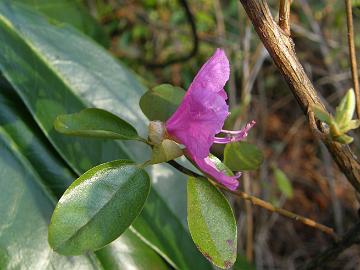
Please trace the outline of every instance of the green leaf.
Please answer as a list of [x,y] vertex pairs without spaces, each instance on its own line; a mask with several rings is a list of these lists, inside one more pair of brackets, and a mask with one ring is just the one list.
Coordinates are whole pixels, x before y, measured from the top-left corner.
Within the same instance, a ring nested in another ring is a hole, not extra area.
[[332,138],[336,141],[342,144],[351,144],[349,143],[353,142],[354,138],[352,138],[352,137],[345,134]]
[[[1,151],[0,160],[0,269],[45,269],[49,268],[64,269],[99,269],[100,267],[95,256],[90,254],[88,256],[70,257],[60,256],[52,251],[47,242],[47,228],[49,220],[55,204],[55,200],[47,188],[44,186],[38,173],[32,166],[19,150],[18,146],[3,127],[6,123],[2,122],[0,128],[0,147]],[[4,112],[4,107],[0,109]]]
[[293,196],[293,190],[291,182],[283,171],[278,168],[274,168],[274,176],[278,187],[283,194],[288,198],[292,198]]
[[[138,106],[139,98],[144,92],[144,88],[135,78],[133,74],[101,48],[70,27],[66,26],[58,27],[50,24],[35,12],[10,3],[0,2],[0,40],[5,42],[0,42],[0,69],[19,95],[48,140],[71,169],[78,175],[98,164],[120,158],[141,160],[150,155],[149,147],[137,142],[93,140],[65,136],[55,131],[52,125],[57,115],[70,113],[90,107],[95,107],[109,110],[134,126],[141,135],[146,134],[148,122]],[[157,231],[151,238],[143,237],[145,241],[167,261],[175,262],[176,268],[180,269],[208,269],[209,265],[201,256],[194,255],[197,251],[186,229],[186,186],[185,177],[168,166],[159,164],[149,168],[154,189],[140,216],[146,216],[145,223],[146,228],[136,227],[136,231],[144,230]],[[182,239],[182,248],[172,242],[175,234],[178,239]],[[162,228],[165,221],[168,225],[166,232]],[[162,208],[161,214],[154,210]]]
[[312,107],[312,111],[313,110],[316,117],[323,122],[328,123],[326,124],[330,125],[332,124],[334,120],[333,120],[331,115],[323,109],[320,107],[315,105],[315,106]]
[[59,201],[54,211],[49,228],[49,243],[54,250],[62,254],[69,255],[76,255],[84,253],[88,251],[100,249],[120,236],[130,225],[140,213],[144,205],[150,189],[150,180],[146,172],[130,162],[123,160],[119,160],[99,165],[91,169],[79,177],[67,190]]
[[[211,269],[211,265],[207,261],[196,248],[188,232],[186,234],[182,233],[183,227],[177,220],[172,212],[168,208],[167,204],[159,202],[156,198],[158,196],[154,190],[151,190],[143,211],[141,215],[136,219],[131,228],[134,228],[136,233],[147,243],[155,247],[155,250],[164,257],[169,264],[174,268],[179,270],[188,269],[190,270],[195,269],[191,266],[196,264],[196,269]],[[171,190],[174,197],[180,191],[186,194],[186,190],[184,191],[174,188]],[[154,169],[159,170],[159,174],[163,172],[159,165],[153,165]],[[168,178],[164,178],[163,182],[168,181]],[[149,223],[154,226],[144,226]],[[189,240],[193,244],[189,246]]]
[[346,132],[350,130],[359,128],[360,126],[360,120],[358,119],[354,120],[350,120],[347,124],[345,128],[345,131],[343,132]]
[[355,98],[355,94],[353,89],[350,89],[347,93],[343,98],[340,103],[336,108],[335,120],[337,124],[338,124],[340,128],[351,120],[353,116],[355,109],[355,102],[356,104]]
[[165,122],[176,110],[184,96],[185,92],[182,88],[176,87],[169,84],[162,84],[145,93],[141,98],[139,103],[142,111],[151,121],[157,120]]
[[54,124],[55,129],[59,132],[67,135],[78,136],[92,137],[108,139],[133,140],[138,140],[140,139],[135,128],[128,123],[117,116],[103,109],[92,108],[88,108],[77,113],[58,116],[55,121]]
[[130,230],[126,230],[120,237],[113,242],[97,252],[96,253],[104,268],[104,269],[119,270],[162,270],[171,269],[157,254],[156,252],[151,249],[136,235]]
[[236,259],[237,241],[237,228],[235,219],[231,208],[224,195],[214,186],[208,181],[189,177],[187,188],[188,201],[187,205],[188,209],[188,223],[191,236],[193,240],[202,254],[215,265],[221,268],[226,269],[230,268],[234,263]]
[[233,171],[242,171],[253,170],[257,170],[263,161],[263,155],[261,151],[254,145],[246,142],[237,142],[235,143],[231,143],[226,145],[224,153],[224,164],[228,167]]
[[[29,269],[42,269],[48,264],[60,269],[104,269],[111,262],[111,269],[149,269],[142,262],[151,261],[154,269],[166,269],[166,264],[150,247],[137,240],[133,232],[128,230],[113,243],[106,247],[106,258],[100,249],[101,256],[97,253],[96,258],[92,252],[86,257],[82,256],[74,258],[61,256],[53,252],[47,242],[48,226],[55,204],[53,200],[50,204],[41,198],[44,196],[52,199],[52,193],[59,197],[72,182],[75,176],[54,150],[34,122],[24,105],[13,90],[5,85],[0,75],[0,131],[0,137],[9,138],[9,143],[12,147],[7,157],[2,146],[0,161],[0,246],[4,247],[21,246],[21,248],[7,248],[5,256],[0,250],[0,269],[14,269],[14,260],[20,267],[25,267]],[[24,166],[23,170],[9,163],[3,162],[3,158],[8,161],[12,159],[19,159]],[[13,177],[9,169],[3,169],[9,165],[19,178]],[[119,248],[128,250],[128,253],[119,253]],[[98,265],[97,258],[99,258],[102,266]],[[42,257],[46,253],[52,254],[50,256]],[[4,181],[10,177],[13,181]],[[32,258],[43,258],[36,261]],[[18,213],[15,218],[12,213]],[[27,241],[23,241],[25,237]]]
[[73,26],[85,34],[91,37],[107,48],[109,44],[109,38],[101,26],[88,12],[81,3],[77,0],[11,0],[12,2],[25,4],[47,16],[51,21],[52,23],[57,24],[65,23],[69,24]]

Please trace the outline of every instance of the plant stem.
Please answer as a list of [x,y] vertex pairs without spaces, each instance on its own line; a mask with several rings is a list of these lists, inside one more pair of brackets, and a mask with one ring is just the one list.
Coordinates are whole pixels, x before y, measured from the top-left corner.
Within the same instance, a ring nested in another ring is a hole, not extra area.
[[[274,62],[288,84],[305,115],[310,111],[312,107],[317,105],[326,111],[324,104],[319,97],[312,83],[303,68],[296,55],[292,39],[283,32],[273,18],[266,0],[240,0],[253,25],[255,30],[272,58]],[[356,157],[348,146],[326,139],[328,134],[320,130],[318,131],[325,134],[321,138],[324,143],[339,167],[357,192],[360,192],[360,164]],[[310,128],[316,130],[320,129],[316,124]]]
[[288,37],[291,33],[290,30],[290,12],[291,0],[280,0],[279,13],[279,25],[280,27]]
[[[302,223],[308,226],[319,230],[331,236],[335,239],[338,239],[333,229],[331,228],[316,222],[315,221],[278,207],[276,207],[269,203],[254,196],[250,195],[245,192],[236,190],[234,191],[229,189],[217,182],[211,181],[217,187],[236,196],[237,197],[249,201],[254,205],[261,207],[269,211],[278,213],[283,216],[294,220]],[[189,176],[197,178],[203,180],[208,181],[207,178],[202,175],[196,173],[184,167],[175,161],[173,160],[168,162],[166,162],[176,169],[185,174]]]
[[354,37],[353,21],[352,10],[352,1],[350,0],[345,0],[346,9],[347,21],[347,34],[348,38],[349,54],[351,66],[351,70],[353,83],[356,99],[356,109],[358,118],[360,118],[360,91],[358,77],[357,65],[356,54],[355,44]]

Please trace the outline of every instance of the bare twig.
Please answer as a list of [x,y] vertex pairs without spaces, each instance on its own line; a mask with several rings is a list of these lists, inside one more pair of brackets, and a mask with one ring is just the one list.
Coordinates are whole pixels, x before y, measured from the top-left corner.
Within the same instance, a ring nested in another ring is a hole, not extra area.
[[216,187],[217,186],[225,191],[235,195],[242,199],[250,201],[252,204],[263,208],[269,211],[278,213],[279,214],[283,216],[300,222],[310,227],[316,228],[317,229],[331,236],[335,239],[337,238],[335,233],[333,229],[308,218],[304,217],[289,211],[282,208],[276,207],[273,205],[254,196],[252,196],[244,192],[240,191],[234,191],[230,190],[218,183],[214,183]]
[[353,20],[352,13],[352,1],[350,0],[345,0],[346,9],[347,21],[347,26],[348,30],[347,33],[348,39],[349,53],[351,65],[351,68],[353,84],[356,97],[356,109],[358,118],[360,118],[360,91],[358,77],[357,63],[356,56],[356,52],[354,38]]
[[[269,211],[277,213],[283,216],[302,223],[308,226],[319,230],[331,236],[336,240],[337,237],[333,229],[308,218],[299,215],[284,209],[275,206],[254,196],[248,194],[242,191],[235,190],[235,191],[229,189],[217,182],[212,182],[215,186],[240,198],[249,201],[254,205],[261,207]],[[175,161],[173,160],[168,162],[171,166],[183,173],[189,176],[197,178],[203,180],[208,181],[207,178],[188,169],[184,167]]]
[[[240,0],[252,23],[261,40],[281,73],[287,82],[295,97],[305,114],[315,105],[319,106],[325,110],[325,107],[304,70],[296,55],[293,42],[290,37],[284,34],[273,18],[268,6],[267,1],[263,0]],[[326,140],[326,136],[322,136],[322,140],[326,146],[339,167],[346,176],[348,180],[359,193],[360,191],[360,165],[356,158],[352,153],[349,147],[330,140]],[[319,127],[313,126],[314,130]]]
[[291,35],[290,26],[290,12],[291,0],[280,0],[279,13],[279,25],[286,35],[290,36]]
[[302,268],[308,270],[312,269],[316,269],[320,267],[322,268],[320,269],[325,269],[326,264],[333,260],[335,260],[341,253],[343,251],[354,244],[359,244],[360,238],[360,222],[359,222],[344,235],[341,240],[334,243],[328,248],[308,263]]

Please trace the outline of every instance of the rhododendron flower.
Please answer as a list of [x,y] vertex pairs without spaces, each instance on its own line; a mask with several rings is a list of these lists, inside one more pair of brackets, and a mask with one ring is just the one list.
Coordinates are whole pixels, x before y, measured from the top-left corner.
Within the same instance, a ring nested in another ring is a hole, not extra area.
[[[186,153],[204,173],[218,181],[220,183],[232,190],[236,189],[239,184],[237,180],[241,173],[238,173],[234,176],[228,176],[216,168],[216,167],[209,158],[210,148],[213,143],[224,144],[242,140],[246,137],[249,130],[255,123],[254,121],[247,124],[242,130],[234,131],[222,130],[225,120],[229,114],[228,106],[226,102],[227,96],[224,87],[229,78],[230,72],[229,62],[223,50],[217,49],[213,56],[205,63],[196,76],[186,93],[180,105],[173,115],[169,118],[165,124],[168,136],[185,146]],[[223,133],[227,137],[215,137],[219,133]]]

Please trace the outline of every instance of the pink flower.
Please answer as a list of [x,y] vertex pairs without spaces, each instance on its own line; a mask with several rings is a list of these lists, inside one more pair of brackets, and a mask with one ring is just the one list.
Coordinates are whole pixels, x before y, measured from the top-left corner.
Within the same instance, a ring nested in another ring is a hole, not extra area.
[[[168,135],[179,143],[183,144],[186,148],[186,153],[204,173],[215,179],[222,184],[232,190],[235,190],[239,184],[237,179],[240,175],[240,172],[235,176],[228,176],[216,168],[209,158],[210,148],[213,143],[224,144],[242,140],[246,137],[249,130],[255,123],[255,120],[246,125],[242,130],[236,131],[232,131],[222,130],[225,119],[229,116],[228,105],[226,104],[227,94],[223,88],[229,78],[230,72],[229,62],[223,50],[217,49],[213,56],[205,63],[196,76],[186,93],[182,102],[176,111],[165,124]],[[215,135],[221,132],[227,137],[216,137]]]

